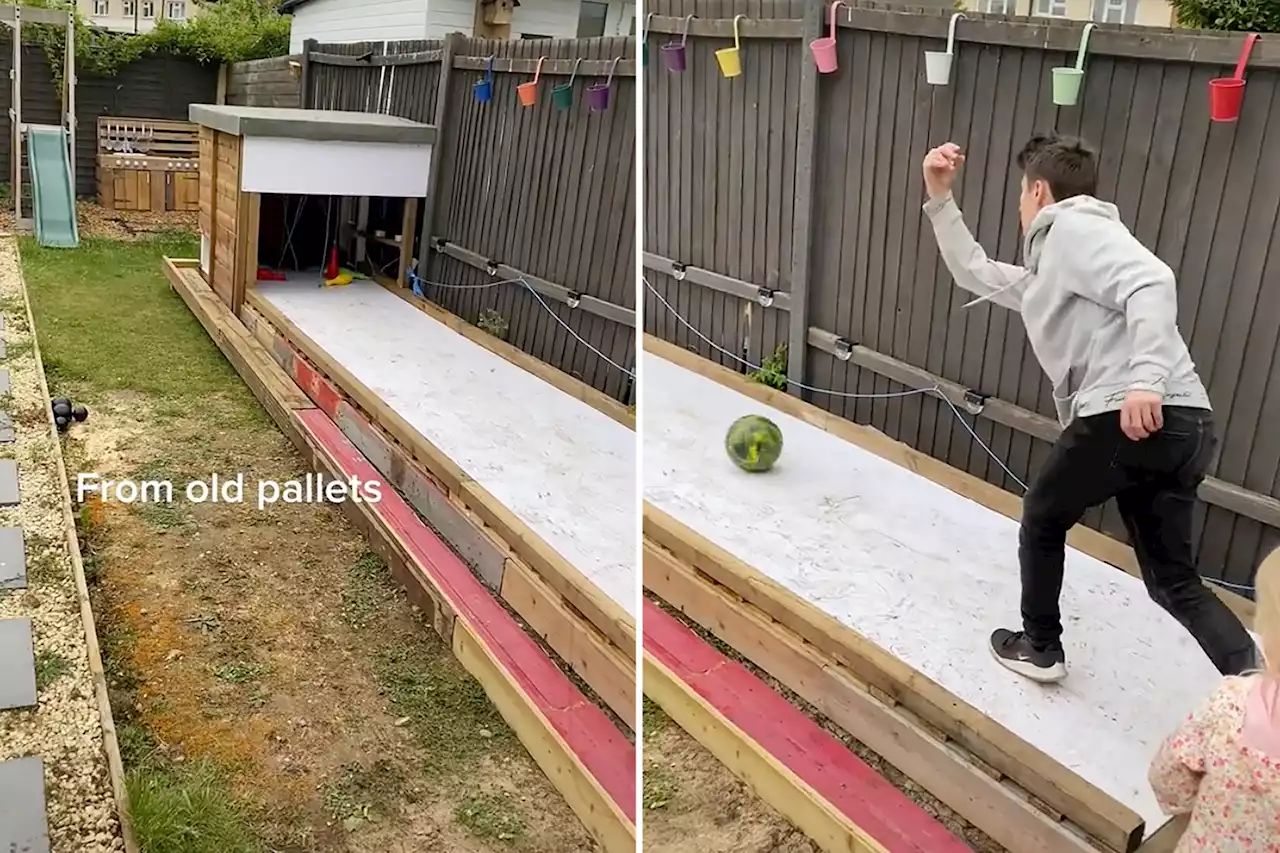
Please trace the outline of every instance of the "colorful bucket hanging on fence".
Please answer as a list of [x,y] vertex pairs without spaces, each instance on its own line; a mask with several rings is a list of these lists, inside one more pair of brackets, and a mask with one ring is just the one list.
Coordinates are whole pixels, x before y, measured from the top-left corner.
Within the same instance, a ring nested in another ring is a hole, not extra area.
[[567,110],[572,107],[574,82],[580,65],[583,60],[579,57],[575,62],[568,82],[552,87],[552,103],[558,110]]
[[844,4],[841,0],[837,0],[830,6],[829,17],[829,32],[828,36],[814,40],[810,45],[814,60],[819,73],[825,74],[834,73],[838,68],[836,18],[837,9]]
[[543,62],[548,58],[543,56],[538,59],[533,80],[520,84],[517,88],[517,94],[522,107],[530,107],[536,105],[537,95],[537,86]]
[[613,60],[605,83],[592,85],[587,90],[587,97],[589,109],[593,112],[602,112],[607,111],[610,105],[612,81],[616,67],[621,58],[616,56]]
[[488,102],[492,100],[494,84],[494,79],[493,64],[495,59],[494,55],[490,55],[487,59],[485,76],[479,81],[474,84],[473,91],[475,100],[482,103]]
[[947,47],[945,51],[925,51],[926,79],[930,85],[944,86],[949,84],[954,56],[956,32],[958,21],[966,17],[961,13],[955,13],[951,17],[948,27]]
[[726,78],[734,78],[740,76],[742,72],[739,25],[740,20],[747,17],[741,14],[735,16],[733,20],[734,47],[717,50],[715,54],[722,74]]
[[1235,122],[1239,117],[1243,100],[1245,83],[1244,74],[1252,49],[1260,36],[1256,33],[1248,33],[1246,37],[1233,76],[1229,78],[1219,78],[1211,80],[1209,84],[1210,110],[1210,118],[1216,122]]
[[684,20],[682,35],[680,41],[671,40],[662,45],[661,52],[664,59],[664,63],[668,70],[676,73],[683,72],[686,68],[687,59],[686,54],[687,41],[690,23],[695,17],[694,15],[687,15]]
[[1060,106],[1071,106],[1077,103],[1084,75],[1084,63],[1090,34],[1096,25],[1088,22],[1084,27],[1078,49],[1075,67],[1056,67],[1052,69],[1052,84],[1053,102]]

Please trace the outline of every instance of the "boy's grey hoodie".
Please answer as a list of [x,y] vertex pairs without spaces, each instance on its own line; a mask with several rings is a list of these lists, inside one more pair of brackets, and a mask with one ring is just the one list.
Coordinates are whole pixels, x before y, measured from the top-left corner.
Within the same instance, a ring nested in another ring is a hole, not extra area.
[[1127,391],[1146,390],[1161,394],[1166,405],[1211,409],[1210,402],[1177,326],[1176,286],[1173,271],[1130,233],[1113,205],[1089,196],[1076,196],[1043,208],[1026,232],[1024,246],[1025,268],[990,260],[969,231],[952,196],[927,201],[924,208],[932,223],[940,252],[957,285],[981,297],[970,304],[990,300],[1020,313],[1037,359],[1051,381],[1059,422],[1065,427],[1072,419],[1120,409]]

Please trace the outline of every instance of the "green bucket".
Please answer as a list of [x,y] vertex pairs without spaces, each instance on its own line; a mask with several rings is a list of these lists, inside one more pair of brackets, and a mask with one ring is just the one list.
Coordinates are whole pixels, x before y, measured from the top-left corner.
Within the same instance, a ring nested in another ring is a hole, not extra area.
[[552,99],[554,107],[561,110],[567,110],[572,107],[573,95],[573,83],[568,83],[555,86],[552,91]]
[[1082,69],[1070,67],[1057,67],[1052,69],[1052,80],[1053,102],[1060,106],[1071,106],[1077,103],[1084,74]]

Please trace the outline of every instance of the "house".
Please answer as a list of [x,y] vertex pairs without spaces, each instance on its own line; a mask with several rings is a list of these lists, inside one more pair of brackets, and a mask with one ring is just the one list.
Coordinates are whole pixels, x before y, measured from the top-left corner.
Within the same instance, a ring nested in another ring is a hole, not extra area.
[[632,35],[635,30],[635,0],[283,0],[279,11],[293,15],[291,52],[300,53],[304,41],[311,38],[323,43],[441,39],[451,32],[490,38],[566,38]]
[[1167,0],[966,0],[965,7],[984,13],[1066,18],[1074,20],[1113,24],[1132,24],[1157,27],[1172,27],[1176,25],[1175,13]]
[[155,26],[156,21],[161,19],[184,20],[199,13],[198,5],[192,0],[77,0],[77,7],[84,20],[92,26],[118,32],[143,33],[151,31]]

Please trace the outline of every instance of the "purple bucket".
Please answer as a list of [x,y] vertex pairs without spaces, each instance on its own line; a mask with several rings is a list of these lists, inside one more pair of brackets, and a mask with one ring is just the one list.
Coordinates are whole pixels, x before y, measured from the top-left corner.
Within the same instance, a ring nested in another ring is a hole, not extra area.
[[591,112],[603,112],[609,109],[611,90],[611,86],[607,84],[597,84],[587,88],[586,93],[587,102]]
[[686,54],[684,42],[671,41],[663,45],[661,49],[665,64],[668,70],[672,72],[683,72],[686,68]]

